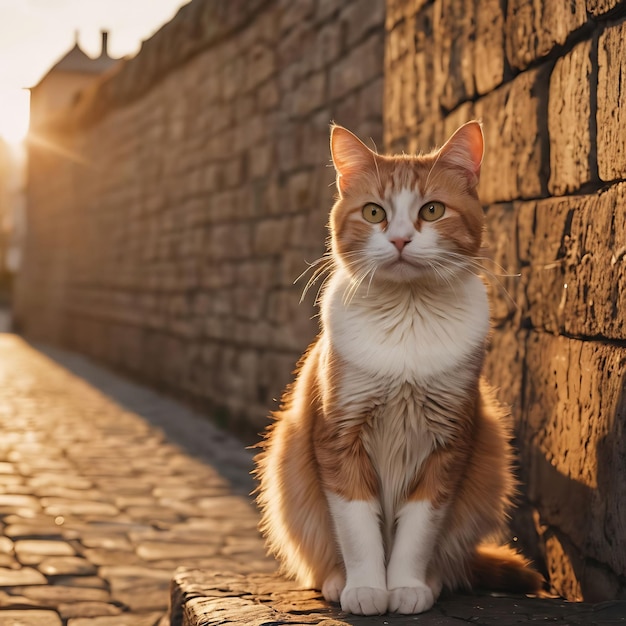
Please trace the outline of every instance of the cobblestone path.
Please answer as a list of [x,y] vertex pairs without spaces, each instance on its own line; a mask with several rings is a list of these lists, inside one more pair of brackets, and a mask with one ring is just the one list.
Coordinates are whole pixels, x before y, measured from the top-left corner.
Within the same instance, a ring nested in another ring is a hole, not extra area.
[[263,556],[262,543],[255,530],[257,517],[249,497],[251,455],[243,446],[179,404],[119,378],[77,356],[47,349],[44,354],[14,335],[0,334],[0,626],[153,626],[166,624],[169,582],[177,566],[205,568],[214,571],[269,572],[276,566]]

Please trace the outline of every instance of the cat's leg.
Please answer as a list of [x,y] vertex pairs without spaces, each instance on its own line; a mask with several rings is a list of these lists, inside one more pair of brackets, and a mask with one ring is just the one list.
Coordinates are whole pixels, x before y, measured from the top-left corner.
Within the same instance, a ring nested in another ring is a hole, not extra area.
[[385,567],[385,557],[380,522],[380,507],[377,501],[348,500],[329,491],[327,496],[337,538],[346,569],[346,582],[340,597],[342,609],[353,614],[372,615],[385,613],[387,609],[387,597]]
[[346,577],[344,571],[339,567],[335,567],[323,582],[322,589],[322,593],[326,601],[339,603],[341,594],[346,584]]
[[395,538],[387,570],[387,587],[389,591],[389,611],[405,614],[421,613],[431,608],[441,589],[440,583],[431,576],[427,580],[427,570],[435,548],[435,544],[443,515],[442,510],[434,508],[428,500],[407,501],[398,512]]

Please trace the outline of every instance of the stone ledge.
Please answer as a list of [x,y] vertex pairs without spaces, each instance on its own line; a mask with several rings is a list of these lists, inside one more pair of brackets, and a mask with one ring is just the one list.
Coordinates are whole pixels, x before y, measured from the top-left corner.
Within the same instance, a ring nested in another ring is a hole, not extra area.
[[433,609],[419,617],[394,615],[367,617],[349,615],[324,602],[319,592],[308,589],[298,589],[294,583],[276,575],[256,574],[245,576],[232,573],[215,573],[194,569],[178,568],[171,583],[170,626],[214,626],[232,624],[260,625],[298,624],[332,626],[348,625],[361,626],[384,623],[402,626],[419,622],[419,626],[443,626],[466,623],[484,625],[511,625],[549,622],[555,626],[605,626],[609,624],[626,624],[626,601],[596,604],[572,603],[559,599],[543,599],[520,596],[450,594],[438,602]]

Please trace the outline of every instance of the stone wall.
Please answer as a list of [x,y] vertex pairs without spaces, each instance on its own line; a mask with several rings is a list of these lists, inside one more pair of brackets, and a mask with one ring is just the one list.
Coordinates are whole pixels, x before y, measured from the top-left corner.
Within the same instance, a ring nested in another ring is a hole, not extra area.
[[436,0],[432,2],[387,1],[385,91],[385,148],[392,151],[426,149],[442,141],[459,124],[474,117],[482,118],[487,143],[480,190],[488,215],[486,255],[492,276],[494,331],[487,372],[503,399],[512,404],[521,459],[522,506],[513,523],[523,544],[545,566],[554,590],[572,599],[600,600],[626,596],[626,158],[626,3],[613,0],[573,0],[569,2],[513,0]]
[[294,279],[324,252],[325,224],[333,193],[327,136],[331,119],[382,145],[384,92],[384,147],[391,151],[426,150],[444,140],[461,122],[482,117],[487,147],[480,190],[488,218],[485,258],[492,292],[494,331],[486,372],[513,408],[523,486],[514,526],[521,544],[544,566],[556,592],[593,601],[626,595],[626,335],[626,132],[626,3],[615,0],[433,0],[305,0],[194,0],[148,42],[137,57],[120,65],[30,143],[29,226],[24,268],[16,290],[16,321],[27,335],[76,349],[202,406],[226,426],[259,430],[290,376],[299,354],[316,332],[312,293],[298,306],[303,283],[293,286]]
[[205,407],[224,425],[258,431],[289,379],[298,357],[317,331],[313,305],[315,288],[302,305],[297,304],[306,279],[294,286],[294,281],[324,250],[327,217],[334,192],[328,145],[329,123],[334,120],[382,144],[382,80],[384,49],[384,3],[365,0],[194,0],[147,42],[137,57],[117,66],[111,75],[84,93],[74,107],[58,116],[54,124],[31,139],[28,210],[29,226],[25,264],[16,293],[16,322],[27,335],[76,349]]

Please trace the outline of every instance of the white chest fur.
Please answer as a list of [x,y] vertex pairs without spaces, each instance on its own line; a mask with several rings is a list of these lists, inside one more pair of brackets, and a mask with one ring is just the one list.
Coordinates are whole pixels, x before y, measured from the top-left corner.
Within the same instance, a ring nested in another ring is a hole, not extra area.
[[489,325],[489,314],[485,288],[481,280],[471,274],[459,282],[437,289],[421,289],[397,285],[358,294],[346,305],[343,298],[348,279],[340,274],[332,278],[323,296],[322,313],[325,339],[346,366],[337,395],[343,408],[340,414],[348,416],[353,412],[370,414],[361,434],[365,447],[378,475],[381,489],[380,502],[387,548],[391,545],[395,516],[421,466],[439,442],[444,442],[451,427],[450,416],[463,403],[468,385],[475,384],[476,370],[465,365],[482,349]]
[[355,365],[385,384],[407,382],[417,385],[445,373],[483,346],[489,327],[489,310],[485,287],[478,277],[468,274],[462,280],[436,288],[392,284],[379,288],[362,289],[347,305],[343,297],[350,278],[339,270],[331,278],[322,298],[322,312],[323,326],[333,350],[347,362]]

